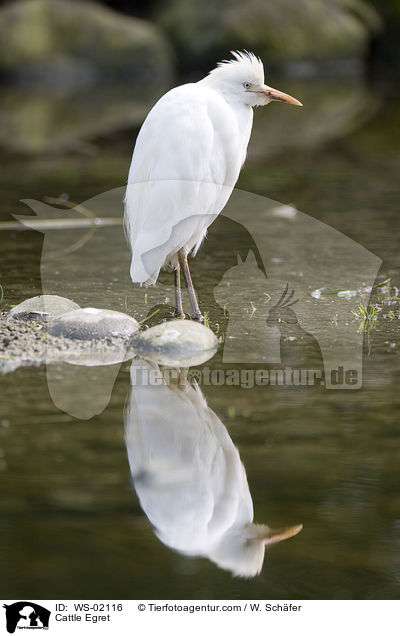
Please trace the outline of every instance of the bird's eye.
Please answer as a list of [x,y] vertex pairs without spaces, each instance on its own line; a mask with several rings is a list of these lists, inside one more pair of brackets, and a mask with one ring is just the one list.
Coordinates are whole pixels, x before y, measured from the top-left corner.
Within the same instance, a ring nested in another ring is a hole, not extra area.
[[250,89],[251,85],[250,83],[244,83],[243,85],[246,90]]

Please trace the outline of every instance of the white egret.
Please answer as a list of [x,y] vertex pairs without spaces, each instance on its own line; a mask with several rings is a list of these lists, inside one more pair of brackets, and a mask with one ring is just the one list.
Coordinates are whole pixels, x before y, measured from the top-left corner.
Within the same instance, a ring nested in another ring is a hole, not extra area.
[[232,52],[234,59],[222,62],[203,79],[196,83],[189,83],[170,90],[153,107],[143,124],[136,141],[129,173],[125,202],[125,227],[132,252],[131,277],[133,282],[150,285],[155,283],[162,267],[175,271],[175,316],[184,318],[181,296],[180,273],[182,269],[188,291],[192,318],[202,320],[187,261],[188,253],[196,254],[206,234],[208,227],[225,206],[236,182],[245,159],[253,122],[253,107],[266,105],[272,101],[280,101],[302,106],[300,102],[291,96],[265,85],[263,63],[254,54],[246,52]]
[[225,426],[208,405],[199,387],[186,382],[148,384],[147,379],[152,371],[162,377],[158,366],[142,360],[133,360],[131,367],[131,391],[125,414],[125,429],[128,458],[135,488],[142,507],[161,541],[166,545],[188,556],[207,558],[237,576],[254,577],[260,572],[264,561],[265,547],[294,536],[303,528],[301,524],[275,530],[266,525],[253,523],[253,505],[244,466]]

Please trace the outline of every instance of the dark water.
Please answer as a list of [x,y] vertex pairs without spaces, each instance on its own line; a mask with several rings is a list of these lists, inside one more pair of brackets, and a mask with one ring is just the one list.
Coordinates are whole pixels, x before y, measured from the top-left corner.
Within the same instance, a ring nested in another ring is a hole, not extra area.
[[[306,103],[302,111],[276,104],[257,112],[248,159],[238,186],[255,194],[238,201],[255,233],[247,232],[234,216],[216,221],[205,247],[193,265],[193,276],[212,327],[234,344],[241,363],[223,363],[221,349],[203,368],[258,368],[253,352],[267,351],[265,322],[270,307],[259,295],[266,289],[278,300],[287,280],[292,281],[299,303],[293,307],[305,333],[316,334],[326,357],[349,341],[355,348],[363,339],[362,388],[355,390],[329,390],[319,386],[260,386],[249,389],[233,386],[201,386],[209,406],[226,428],[245,466],[257,522],[276,527],[304,523],[301,534],[268,550],[260,576],[246,580],[236,578],[207,559],[187,557],[167,547],[156,537],[134,491],[124,439],[124,407],[130,391],[129,362],[107,368],[60,366],[22,368],[1,377],[0,462],[1,517],[0,530],[1,596],[10,598],[88,598],[398,598],[400,582],[399,310],[394,288],[400,286],[399,234],[400,98],[389,86],[367,88],[360,79],[336,79],[280,86]],[[156,291],[132,292],[127,270],[129,261],[119,227],[98,230],[78,250],[64,251],[83,236],[75,230],[51,235],[40,265],[43,236],[36,231],[1,231],[1,281],[4,291],[3,310],[42,291],[60,293],[82,304],[127,311],[142,320],[155,305],[160,309],[153,324],[172,301],[172,280],[164,273]],[[72,201],[83,201],[124,184],[135,133],[106,131],[99,141],[88,140],[83,147],[33,158],[7,154],[1,179],[4,190],[1,206],[2,221],[10,220],[10,212],[30,213],[19,199],[53,197],[67,192]],[[290,205],[350,237],[382,261],[375,281],[377,265],[357,254],[354,264],[344,251],[331,253],[328,235],[308,234],[300,222],[265,213],[258,207],[262,196]],[[391,278],[392,291],[385,295],[374,289],[371,301],[381,309],[368,332],[359,333],[360,321],[350,312],[369,300],[361,288]],[[259,285],[258,229],[267,227],[274,242],[266,267],[269,282]],[[334,289],[337,279],[339,288],[358,291],[352,299],[312,301],[311,291],[325,286]],[[227,293],[238,255],[252,269],[235,279],[234,294]],[[319,351],[308,339],[308,368],[318,367]],[[120,208],[105,205],[103,215],[118,216]],[[246,261],[250,249],[257,253],[254,262]]]

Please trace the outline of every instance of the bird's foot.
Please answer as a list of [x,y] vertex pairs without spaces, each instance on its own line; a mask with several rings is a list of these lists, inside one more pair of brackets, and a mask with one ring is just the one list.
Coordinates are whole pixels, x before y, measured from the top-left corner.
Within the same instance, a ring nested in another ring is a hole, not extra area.
[[204,316],[199,312],[195,312],[191,314],[191,319],[196,321],[204,323],[205,321]]
[[172,315],[173,315],[174,318],[179,319],[185,319],[185,312],[184,314],[183,310],[179,310],[175,309],[175,310]]

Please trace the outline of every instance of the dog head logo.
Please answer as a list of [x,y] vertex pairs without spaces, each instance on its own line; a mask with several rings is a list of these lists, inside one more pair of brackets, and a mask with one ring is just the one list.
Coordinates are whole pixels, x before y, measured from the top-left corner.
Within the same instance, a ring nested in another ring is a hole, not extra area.
[[6,611],[6,625],[8,633],[14,634],[16,628],[29,629],[48,629],[49,621],[51,612],[45,608],[35,603],[28,601],[21,601],[8,605],[4,604],[3,606]]

